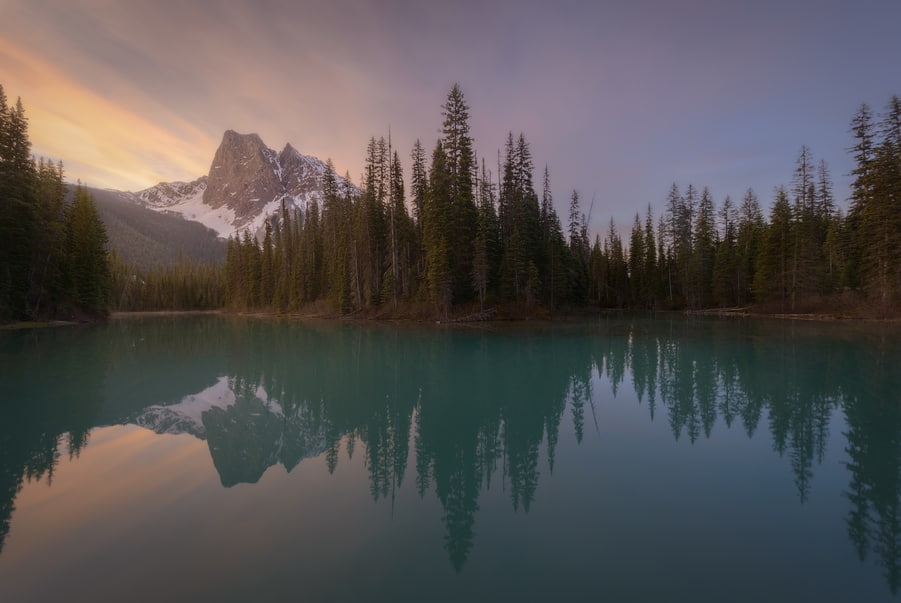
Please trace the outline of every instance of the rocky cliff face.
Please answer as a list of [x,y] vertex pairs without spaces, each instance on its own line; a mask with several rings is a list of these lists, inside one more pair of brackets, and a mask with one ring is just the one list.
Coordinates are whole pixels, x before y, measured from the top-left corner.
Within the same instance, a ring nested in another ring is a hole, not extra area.
[[285,194],[285,188],[281,180],[281,171],[276,154],[265,146],[257,134],[242,135],[230,130],[224,133],[223,139],[215,155],[209,172],[207,186],[203,194],[203,203],[215,209],[225,206],[231,208],[235,213],[236,226],[242,226],[261,213],[269,203]]
[[[268,217],[279,210],[283,201],[289,210],[299,209],[303,213],[312,201],[322,202],[322,179],[328,167],[320,159],[302,154],[289,144],[279,153],[267,147],[257,134],[240,134],[230,130],[225,132],[221,143],[215,154],[208,175],[191,182],[162,183],[134,194],[135,201],[152,209],[180,214],[187,219],[200,222],[216,231],[222,237],[238,235],[245,230],[259,236]],[[343,178],[336,177],[340,190],[353,186]]]

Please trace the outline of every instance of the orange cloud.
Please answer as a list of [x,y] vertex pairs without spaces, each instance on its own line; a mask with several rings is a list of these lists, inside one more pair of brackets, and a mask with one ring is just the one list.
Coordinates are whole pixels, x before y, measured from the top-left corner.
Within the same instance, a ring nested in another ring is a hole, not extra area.
[[[151,120],[120,105],[77,82],[48,61],[0,37],[0,63],[6,66],[2,84],[10,102],[21,96],[29,122],[29,132],[34,155],[63,160],[68,180],[80,179],[91,186],[138,190],[162,181],[194,178],[207,172],[210,160],[217,143],[202,132],[177,116],[169,115]],[[160,127],[159,122],[171,124],[170,128]]]

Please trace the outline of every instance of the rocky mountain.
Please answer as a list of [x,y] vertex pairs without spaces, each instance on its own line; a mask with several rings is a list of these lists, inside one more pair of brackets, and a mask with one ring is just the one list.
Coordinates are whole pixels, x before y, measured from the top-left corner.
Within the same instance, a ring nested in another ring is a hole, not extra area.
[[[297,209],[303,212],[313,200],[322,202],[322,182],[327,166],[320,159],[302,154],[288,143],[280,153],[268,148],[257,134],[240,134],[230,130],[225,132],[221,143],[215,154],[208,174],[190,182],[162,183],[131,195],[134,202],[156,211],[174,213],[187,219],[201,223],[217,232],[223,238],[248,230],[254,234],[260,234],[267,218],[279,210],[283,201],[289,210]],[[338,176],[339,190],[353,185]]]

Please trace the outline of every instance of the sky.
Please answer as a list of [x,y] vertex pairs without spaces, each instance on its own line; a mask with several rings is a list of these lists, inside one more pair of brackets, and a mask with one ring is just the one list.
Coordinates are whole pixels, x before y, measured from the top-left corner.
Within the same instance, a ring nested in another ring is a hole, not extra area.
[[137,191],[162,181],[187,180],[206,174],[225,129],[258,133],[269,147],[280,150],[287,142],[305,154],[333,160],[338,172],[360,180],[367,140],[390,134],[409,177],[411,147],[420,138],[429,156],[442,126],[441,108],[453,83],[459,82],[468,104],[475,148],[494,172],[508,132],[525,134],[535,161],[535,186],[540,192],[543,167],[548,166],[555,203],[565,227],[571,191],[578,191],[593,232],[604,233],[611,218],[625,235],[637,212],[660,214],[671,185],[709,187],[717,206],[728,196],[737,201],[753,186],[766,212],[777,185],[789,185],[802,144],[829,165],[839,202],[847,199],[851,168],[849,123],[863,101],[879,115],[893,94],[901,94],[901,2],[894,0],[678,0],[566,1],[237,0],[231,1],[133,0],[0,0],[0,81],[10,101],[23,99],[34,154],[64,161],[67,178],[98,187]]

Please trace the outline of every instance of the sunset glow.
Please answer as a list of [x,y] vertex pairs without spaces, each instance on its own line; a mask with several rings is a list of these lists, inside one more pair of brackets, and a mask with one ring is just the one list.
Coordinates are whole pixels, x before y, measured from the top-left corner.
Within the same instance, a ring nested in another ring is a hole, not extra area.
[[862,101],[878,109],[899,87],[892,77],[901,48],[892,26],[901,20],[901,4],[874,1],[825,7],[808,0],[782,5],[695,1],[679,5],[649,0],[622,6],[576,3],[542,7],[502,1],[450,7],[403,2],[381,7],[362,2],[242,2],[219,5],[154,2],[111,3],[94,0],[71,5],[42,0],[4,0],[0,37],[1,82],[11,100],[21,95],[29,116],[34,153],[65,161],[68,176],[95,185],[137,190],[164,180],[190,180],[206,173],[223,131],[257,132],[272,149],[289,142],[304,153],[333,160],[338,172],[359,180],[368,137],[391,134],[409,175],[409,152],[418,137],[431,150],[441,124],[440,105],[453,81],[460,82],[472,109],[472,131],[477,151],[495,171],[496,155],[509,131],[525,133],[534,151],[536,172],[548,165],[558,205],[576,188],[586,198],[597,198],[592,227],[603,230],[611,216],[625,228],[637,208],[660,207],[671,184],[709,186],[717,201],[755,187],[768,206],[774,186],[789,182],[799,148],[806,144],[832,168],[839,200],[847,198],[850,168],[848,122]]

